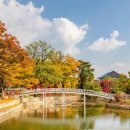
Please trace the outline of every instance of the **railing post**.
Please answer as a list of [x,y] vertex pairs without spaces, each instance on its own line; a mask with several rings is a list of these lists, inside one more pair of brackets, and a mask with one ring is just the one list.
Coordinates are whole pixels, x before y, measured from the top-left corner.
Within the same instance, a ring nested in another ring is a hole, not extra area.
[[84,93],[84,118],[86,118],[86,95]]
[[20,103],[24,102],[23,101],[23,96],[20,96],[19,99],[20,99]]
[[65,93],[62,93],[62,119],[65,119]]
[[44,92],[43,94],[43,107],[42,105],[43,111],[43,119],[44,117],[44,104],[45,106],[44,101]]
[[64,108],[65,104],[65,93],[62,93],[62,105]]
[[43,95],[43,108],[45,104],[44,100],[45,96],[44,98],[44,92]]
[[47,117],[47,102],[46,93],[44,93],[45,95],[44,94],[45,98],[45,107],[46,119]]

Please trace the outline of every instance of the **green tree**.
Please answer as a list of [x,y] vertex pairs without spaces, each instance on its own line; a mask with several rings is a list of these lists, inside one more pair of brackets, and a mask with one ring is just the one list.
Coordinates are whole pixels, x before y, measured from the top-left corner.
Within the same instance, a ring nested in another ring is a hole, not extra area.
[[115,79],[111,80],[111,93],[116,93],[117,94],[123,92],[123,88],[120,86],[120,82],[119,79]]
[[88,81],[90,82],[86,82],[83,86],[84,89],[93,90],[97,91],[101,91],[101,87],[99,83],[91,81],[92,82]]
[[126,89],[129,88],[130,88],[130,77],[128,77],[124,74],[121,74],[119,78],[113,79],[111,81],[112,85],[111,83],[112,87],[111,85],[111,92],[116,93],[126,92]]
[[80,59],[79,63],[80,61],[79,72],[79,79],[80,77],[79,84],[79,88],[83,89],[85,85],[86,87],[86,84],[91,83],[94,79],[94,69],[93,69],[91,64],[89,62],[81,61]]
[[54,85],[59,86],[60,82],[62,82],[62,71],[60,70],[60,66],[55,66],[54,64],[50,64],[52,63],[45,61],[47,62],[43,62],[45,63],[41,65],[40,64],[36,66],[35,72],[36,76],[40,81],[41,82],[43,82],[45,84],[50,84],[54,86]]
[[48,59],[49,55],[52,51],[52,47],[45,42],[43,41],[40,41],[32,43],[27,46],[26,47],[27,52],[28,52],[33,59],[35,59],[36,64],[41,64]]

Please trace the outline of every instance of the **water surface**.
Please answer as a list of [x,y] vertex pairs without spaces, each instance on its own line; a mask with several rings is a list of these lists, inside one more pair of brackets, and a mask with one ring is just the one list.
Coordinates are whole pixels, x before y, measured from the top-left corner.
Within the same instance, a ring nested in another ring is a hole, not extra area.
[[79,106],[68,106],[70,107],[63,108],[59,106],[44,108],[41,106],[32,106],[17,111],[8,115],[8,119],[0,123],[0,130],[130,130],[130,112],[126,111],[121,111],[113,110],[102,108],[90,108],[92,107],[86,108],[85,114],[83,107]]

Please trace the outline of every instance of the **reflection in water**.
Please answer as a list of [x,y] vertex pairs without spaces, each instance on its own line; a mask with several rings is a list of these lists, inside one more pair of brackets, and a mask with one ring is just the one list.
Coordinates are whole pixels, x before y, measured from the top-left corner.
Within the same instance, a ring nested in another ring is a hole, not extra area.
[[7,120],[0,123],[0,130],[129,130],[130,128],[130,112],[116,111],[111,110],[102,108],[86,108],[86,112],[85,110],[86,115],[84,115],[84,108],[78,106],[74,106],[64,107],[63,106],[59,107],[58,106],[52,107],[46,108],[48,107],[36,106],[30,106],[32,107],[27,107],[22,109],[15,112],[15,114],[10,113]]

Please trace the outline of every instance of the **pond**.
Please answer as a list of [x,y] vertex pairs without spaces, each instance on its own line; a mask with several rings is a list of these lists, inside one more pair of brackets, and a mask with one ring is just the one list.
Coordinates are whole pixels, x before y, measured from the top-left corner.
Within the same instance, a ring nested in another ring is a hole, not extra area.
[[113,110],[102,108],[95,108],[87,107],[84,115],[84,108],[80,106],[70,106],[64,107],[58,106],[46,108],[44,108],[41,106],[31,106],[29,107],[23,108],[16,111],[17,112],[10,113],[4,121],[0,123],[0,130],[130,130],[130,112],[126,111],[121,111]]

